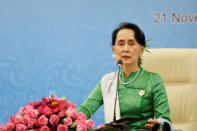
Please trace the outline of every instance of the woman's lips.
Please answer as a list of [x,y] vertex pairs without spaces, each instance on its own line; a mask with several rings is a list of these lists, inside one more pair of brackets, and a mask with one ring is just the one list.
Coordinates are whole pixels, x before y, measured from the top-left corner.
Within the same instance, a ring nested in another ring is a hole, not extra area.
[[122,56],[123,59],[128,59],[132,57],[129,56]]

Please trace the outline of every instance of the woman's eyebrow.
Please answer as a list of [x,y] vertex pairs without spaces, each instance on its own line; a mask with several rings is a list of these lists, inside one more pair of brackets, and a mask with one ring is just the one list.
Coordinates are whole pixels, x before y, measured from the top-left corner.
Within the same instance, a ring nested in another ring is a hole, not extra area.
[[116,42],[124,42],[124,40],[122,39],[118,39],[120,40],[116,40]]
[[134,39],[129,39],[128,41],[133,42],[137,41]]

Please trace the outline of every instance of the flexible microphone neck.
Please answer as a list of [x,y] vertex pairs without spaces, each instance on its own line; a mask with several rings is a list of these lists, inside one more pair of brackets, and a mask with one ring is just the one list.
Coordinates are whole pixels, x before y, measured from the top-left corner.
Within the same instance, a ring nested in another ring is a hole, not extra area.
[[113,122],[117,121],[116,120],[116,110],[117,96],[118,89],[119,77],[120,69],[122,66],[122,60],[118,60],[117,64],[118,66],[118,71],[117,82],[116,93],[115,98],[114,111]]

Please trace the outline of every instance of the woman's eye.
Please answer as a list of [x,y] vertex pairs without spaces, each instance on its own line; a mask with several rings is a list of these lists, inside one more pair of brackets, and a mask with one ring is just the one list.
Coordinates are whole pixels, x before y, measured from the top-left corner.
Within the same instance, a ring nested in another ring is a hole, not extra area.
[[119,42],[118,45],[124,45],[124,43],[123,42]]
[[129,45],[134,45],[134,42],[130,42]]

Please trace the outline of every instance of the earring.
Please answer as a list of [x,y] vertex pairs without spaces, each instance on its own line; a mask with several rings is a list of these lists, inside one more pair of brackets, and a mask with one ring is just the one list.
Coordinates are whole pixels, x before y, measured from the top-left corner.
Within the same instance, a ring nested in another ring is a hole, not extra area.
[[140,56],[138,59],[138,66],[140,67],[142,63],[142,60]]

